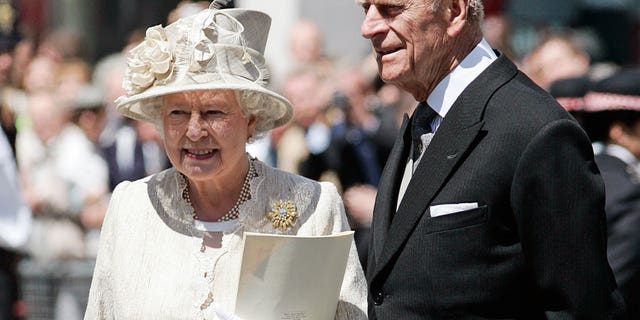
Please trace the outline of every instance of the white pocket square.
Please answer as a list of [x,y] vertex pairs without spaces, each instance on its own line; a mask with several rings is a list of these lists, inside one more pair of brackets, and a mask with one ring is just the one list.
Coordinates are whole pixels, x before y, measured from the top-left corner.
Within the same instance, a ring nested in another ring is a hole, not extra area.
[[436,205],[430,206],[430,217],[436,217],[450,214],[478,208],[478,202],[472,203],[464,203],[446,204]]

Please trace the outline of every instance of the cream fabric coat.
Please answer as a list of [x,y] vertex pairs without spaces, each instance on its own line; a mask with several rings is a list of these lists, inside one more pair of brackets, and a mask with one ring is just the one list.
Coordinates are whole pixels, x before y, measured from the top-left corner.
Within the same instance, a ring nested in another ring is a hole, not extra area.
[[[330,234],[349,229],[342,201],[333,184],[317,182],[272,168],[254,159],[258,176],[250,181],[252,198],[240,206],[240,217],[235,227],[223,235],[221,249],[209,248],[201,254],[202,233],[193,227],[192,209],[181,196],[186,185],[183,177],[173,168],[135,182],[123,182],[115,189],[102,229],[99,252],[93,277],[85,319],[216,319],[213,304],[201,312],[200,308],[212,286],[215,307],[233,312],[241,261],[243,232],[282,233],[280,229],[274,228],[266,216],[273,202],[279,200],[293,200],[300,215],[294,227],[284,233],[309,236]],[[366,319],[366,282],[353,243],[352,245],[335,319]]]

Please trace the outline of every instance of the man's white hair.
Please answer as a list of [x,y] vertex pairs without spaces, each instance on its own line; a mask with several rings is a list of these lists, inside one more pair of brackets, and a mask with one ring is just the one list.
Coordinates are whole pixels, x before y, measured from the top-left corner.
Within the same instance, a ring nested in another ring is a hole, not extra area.
[[470,0],[469,3],[469,16],[468,20],[471,22],[480,26],[480,24],[484,18],[484,7],[482,1],[483,0]]

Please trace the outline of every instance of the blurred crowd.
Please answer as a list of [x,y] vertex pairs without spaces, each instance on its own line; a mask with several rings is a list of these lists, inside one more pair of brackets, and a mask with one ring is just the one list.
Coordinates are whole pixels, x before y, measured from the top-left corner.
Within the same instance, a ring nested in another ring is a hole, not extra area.
[[[123,118],[114,110],[114,100],[125,93],[121,86],[128,50],[144,39],[142,31],[133,32],[121,51],[102,58],[93,65],[82,57],[82,38],[60,30],[38,40],[26,37],[0,48],[0,119],[15,156],[22,195],[32,213],[33,223],[27,231],[29,239],[25,246],[16,250],[23,259],[44,265],[53,261],[95,258],[99,233],[111,191],[121,181],[138,179],[169,167],[159,136],[152,125]],[[294,121],[247,145],[251,154],[276,167],[314,179],[334,182],[341,193],[353,227],[362,263],[366,268],[367,235],[373,209],[377,185],[403,115],[411,113],[417,102],[394,86],[384,84],[377,76],[377,67],[372,57],[365,57],[357,63],[346,63],[335,57],[327,56],[323,49],[323,36],[314,22],[302,19],[291,31],[289,48],[292,59],[289,70],[276,90],[291,101],[295,109]],[[604,85],[613,78],[640,72],[632,66],[621,65],[608,61],[594,62],[585,38],[568,31],[556,33],[545,30],[536,46],[524,55],[516,56],[510,46],[509,20],[499,15],[488,15],[485,21],[485,37],[493,46],[511,56],[534,82],[553,93],[584,125],[593,141],[596,154],[606,154],[608,145],[630,145],[631,164],[623,169],[634,179],[630,191],[636,203],[624,207],[640,217],[640,173],[636,172],[640,153],[640,77],[629,76],[617,87]],[[609,125],[617,122],[599,114],[605,110],[626,109],[633,117],[626,115],[627,122],[621,131],[636,130],[635,135],[626,135],[621,143]],[[169,16],[165,25],[208,4],[208,2],[182,2]],[[601,107],[589,107],[585,98],[594,91],[613,99],[619,96],[631,98],[628,102],[617,101]],[[639,261],[627,261],[623,268],[640,268]],[[639,272],[626,270],[637,283]],[[620,185],[612,184],[606,187],[613,190]],[[640,224],[634,232],[640,234]]]

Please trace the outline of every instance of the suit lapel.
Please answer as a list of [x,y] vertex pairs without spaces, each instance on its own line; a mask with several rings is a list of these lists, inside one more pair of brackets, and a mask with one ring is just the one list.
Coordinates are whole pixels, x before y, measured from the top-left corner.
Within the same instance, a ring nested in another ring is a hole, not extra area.
[[409,117],[405,114],[397,137],[391,152],[386,163],[379,183],[378,190],[386,190],[377,195],[374,208],[374,218],[372,223],[373,229],[373,240],[374,256],[378,257],[382,249],[392,217],[395,212],[400,181],[408,155],[408,143],[410,140],[410,132],[407,128],[410,122]]
[[[427,149],[411,180],[401,203],[391,223],[383,229],[375,229],[373,234],[388,231],[383,244],[374,238],[374,243],[376,247],[376,265],[373,273],[374,277],[390,262],[410,236],[424,213],[438,192],[445,184],[460,163],[477,143],[474,143],[483,126],[482,117],[487,103],[491,95],[502,85],[516,75],[518,69],[504,55],[500,55],[498,59],[476,79],[470,84],[456,101],[447,115]],[[404,164],[406,160],[406,155],[404,159],[397,159],[393,165],[396,178],[392,189],[382,184],[379,190],[394,193],[393,199],[397,199],[397,191],[399,183],[398,163]],[[393,208],[383,207],[385,214],[395,211],[395,205]]]

